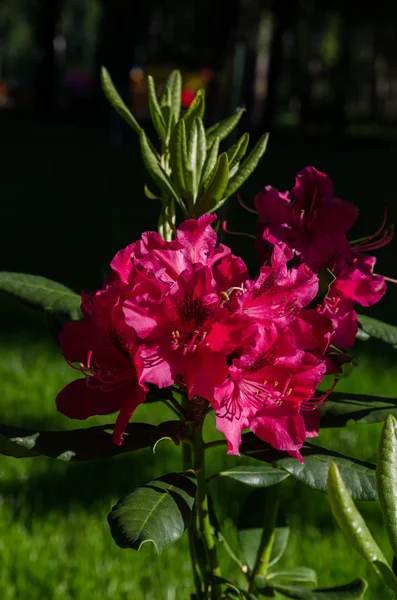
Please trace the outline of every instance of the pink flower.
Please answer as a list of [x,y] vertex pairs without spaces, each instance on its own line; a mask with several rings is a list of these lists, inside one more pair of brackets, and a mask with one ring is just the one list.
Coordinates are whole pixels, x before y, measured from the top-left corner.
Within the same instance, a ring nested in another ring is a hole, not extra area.
[[258,194],[255,199],[255,204],[259,214],[262,234],[266,228],[269,235],[281,242],[286,243],[288,247],[304,257],[308,251],[313,249],[313,246],[321,245],[321,239],[324,234],[345,233],[351,228],[358,216],[358,209],[354,205],[334,197],[332,183],[328,176],[312,167],[306,167],[297,174],[294,188],[289,192],[280,193],[277,189],[267,186],[264,192]]
[[119,411],[113,434],[114,444],[121,445],[124,432],[131,416],[138,405],[145,400],[145,388],[138,383],[136,367],[137,361],[135,344],[136,336],[132,330],[124,327],[119,310],[119,296],[112,287],[104,289],[89,297],[83,297],[83,310],[87,320],[67,323],[59,337],[66,360],[84,374],[85,378],[75,380],[66,386],[58,395],[56,401],[58,410],[66,416],[75,419],[85,419],[93,415],[103,415]]
[[225,379],[228,370],[226,356],[240,346],[254,341],[257,333],[257,326],[249,318],[239,314],[235,314],[228,308],[223,306],[224,300],[209,267],[196,264],[182,272],[160,303],[145,301],[135,302],[133,298],[127,300],[124,304],[125,322],[134,329],[144,342],[138,353],[143,364],[140,374],[140,382],[155,383],[160,388],[169,386],[176,382],[183,383],[189,390],[190,394],[205,395],[211,394],[214,387]]
[[243,313],[255,320],[258,324],[265,325],[276,323],[280,326],[288,325],[298,314],[302,308],[308,305],[316,297],[318,290],[318,277],[304,264],[288,269],[287,262],[290,256],[281,245],[274,245],[270,266],[263,266],[255,281],[245,281],[246,291],[237,296],[240,305]]
[[262,332],[255,348],[235,359],[229,369],[229,377],[220,385],[216,387],[213,398],[207,397],[216,410],[217,427],[227,437],[229,454],[238,454],[242,429],[249,428],[259,437],[277,449],[288,451],[291,455],[301,459],[299,451],[305,439],[317,435],[318,425],[313,426],[313,419],[306,418],[304,411],[316,409],[315,391],[326,371],[325,362],[316,358],[311,354],[297,349],[293,334],[287,329],[280,333],[273,325]]

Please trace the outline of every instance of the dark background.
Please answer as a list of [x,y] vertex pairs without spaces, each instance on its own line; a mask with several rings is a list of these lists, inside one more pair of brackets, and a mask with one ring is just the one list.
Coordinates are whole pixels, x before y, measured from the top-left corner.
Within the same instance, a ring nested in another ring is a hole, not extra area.
[[[271,134],[268,150],[256,172],[240,191],[245,202],[252,206],[254,195],[269,183],[283,189],[292,187],[296,171],[310,163],[332,176],[337,195],[361,206],[361,217],[352,238],[373,233],[381,223],[384,205],[389,205],[389,221],[396,221],[397,47],[397,4],[379,0],[368,10],[354,1],[274,0],[206,0],[183,2],[176,0],[31,0],[3,0],[0,5],[0,269],[40,274],[64,282],[78,290],[98,287],[112,255],[147,229],[156,229],[158,205],[143,195],[143,185],[148,179],[141,164],[137,139],[106,102],[99,85],[99,66],[105,64],[120,92],[141,123],[151,131],[143,99],[146,74],[154,73],[160,86],[169,69],[180,68],[185,76],[185,99],[201,84],[207,86],[207,126],[231,113],[238,105],[248,108],[237,133],[249,129],[252,141],[267,129]],[[254,232],[255,216],[244,213],[233,198],[229,201],[228,228]],[[378,271],[396,278],[395,242],[379,252]],[[230,238],[226,241],[241,252],[252,268],[256,265],[251,239]],[[397,297],[393,290],[372,314],[391,317]]]

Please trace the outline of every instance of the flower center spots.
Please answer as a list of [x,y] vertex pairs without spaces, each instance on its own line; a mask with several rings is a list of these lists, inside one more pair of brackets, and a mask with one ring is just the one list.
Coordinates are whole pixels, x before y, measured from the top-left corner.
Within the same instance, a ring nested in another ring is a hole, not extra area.
[[202,299],[197,297],[195,298],[190,293],[185,293],[184,297],[177,303],[176,308],[180,317],[181,321],[184,326],[198,328],[202,327],[211,313],[211,308],[204,303]]
[[260,286],[253,291],[252,295],[252,299],[256,300],[257,299],[264,295],[269,295],[273,293],[273,289],[278,283],[281,277],[281,269],[272,271],[269,275],[264,276],[263,280],[260,284]]
[[126,337],[124,333],[118,332],[112,328],[108,328],[108,337],[111,344],[128,360],[130,360],[130,355],[128,351],[128,347]]
[[251,374],[267,366],[273,365],[275,361],[276,357],[276,353],[274,348],[272,348],[263,352],[254,359],[244,370],[244,372]]
[[299,208],[295,200],[294,203],[293,212],[296,225],[308,232],[310,231],[312,227],[316,217],[316,206],[318,198],[318,189],[311,184],[307,184],[303,201],[303,208]]

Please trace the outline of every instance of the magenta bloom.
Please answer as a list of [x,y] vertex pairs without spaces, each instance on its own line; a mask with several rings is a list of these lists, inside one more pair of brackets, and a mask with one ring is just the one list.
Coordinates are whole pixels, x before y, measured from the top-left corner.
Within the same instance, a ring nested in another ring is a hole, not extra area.
[[285,330],[281,333],[273,326],[263,331],[254,349],[243,354],[233,361],[229,369],[229,376],[221,385],[216,387],[213,399],[207,398],[213,405],[216,411],[218,429],[223,432],[228,441],[228,454],[239,454],[242,429],[249,428],[259,437],[277,449],[288,451],[291,455],[301,459],[299,451],[305,439],[317,435],[318,427],[318,415],[314,413],[307,416],[305,411],[315,411],[316,403],[313,399],[318,385],[326,372],[325,362],[297,348],[291,331]]
[[267,187],[264,192],[257,195],[255,200],[259,215],[259,227],[257,248],[263,259],[267,259],[271,249],[281,245],[285,253],[285,246],[298,261],[319,275],[325,270],[331,271],[335,279],[322,303],[317,306],[317,311],[330,318],[333,328],[332,343],[347,348],[353,344],[358,330],[358,322],[354,307],[358,303],[363,306],[369,306],[379,301],[386,289],[384,277],[372,274],[376,258],[363,255],[364,251],[372,250],[385,244],[391,239],[392,231],[385,230],[385,220],[378,232],[353,247],[348,241],[346,235],[357,218],[358,210],[354,205],[334,197],[331,181],[328,176],[312,167],[308,167],[298,173],[294,188],[289,192],[280,193],[275,188]]
[[83,310],[86,315],[86,320],[67,323],[59,337],[66,360],[73,366],[83,373],[85,377],[76,380],[67,385],[58,395],[56,401],[58,410],[69,418],[84,419],[94,415],[103,415],[119,411],[113,434],[114,443],[118,445],[122,443],[123,434],[132,414],[138,405],[144,402],[146,394],[143,386],[138,383],[136,367],[137,361],[135,343],[136,337],[133,331],[124,329],[118,308],[119,296],[109,287],[90,297],[83,297]]

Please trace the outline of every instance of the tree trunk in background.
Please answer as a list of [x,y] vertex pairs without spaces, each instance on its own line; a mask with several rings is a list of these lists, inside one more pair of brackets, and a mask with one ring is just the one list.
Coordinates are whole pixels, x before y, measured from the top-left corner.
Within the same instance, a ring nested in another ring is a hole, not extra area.
[[37,15],[37,27],[36,31],[37,45],[40,55],[40,60],[37,73],[37,109],[41,116],[49,116],[55,112],[56,108],[56,80],[57,76],[56,69],[54,43],[54,38],[56,34],[57,25],[61,12],[62,0],[45,0]]
[[275,124],[277,104],[277,86],[282,73],[283,59],[282,46],[283,36],[290,26],[291,22],[296,18],[298,4],[297,0],[288,0],[284,4],[276,0],[271,6],[271,10],[274,20],[274,24],[269,51],[269,66],[267,80],[267,88],[266,97],[262,121],[260,127],[260,131],[271,131]]

